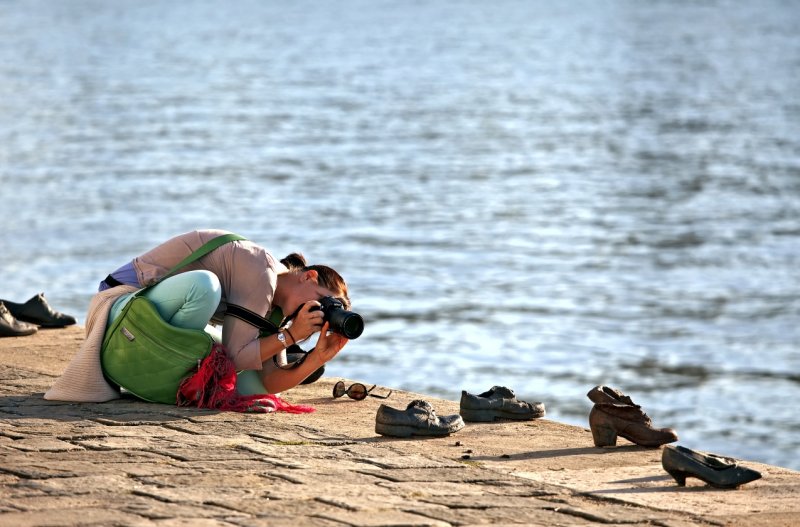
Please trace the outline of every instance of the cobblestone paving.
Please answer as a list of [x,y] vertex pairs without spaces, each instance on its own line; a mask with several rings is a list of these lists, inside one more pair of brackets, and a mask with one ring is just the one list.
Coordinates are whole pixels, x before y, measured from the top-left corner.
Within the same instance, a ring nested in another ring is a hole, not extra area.
[[[127,399],[101,404],[72,404],[43,401],[42,394],[54,380],[54,374],[10,364],[7,355],[0,367],[0,526],[129,526],[279,526],[283,525],[358,526],[438,526],[486,524],[567,525],[725,525],[719,517],[640,505],[522,476],[519,467],[504,469],[466,455],[457,435],[439,439],[395,440],[378,436],[368,430],[379,401],[331,403],[329,378],[286,394],[291,401],[318,404],[318,412],[304,415],[278,414],[252,415],[185,409]],[[405,402],[415,395],[398,393],[396,403]],[[483,458],[502,458],[494,453]],[[564,425],[541,423],[542,427]]]

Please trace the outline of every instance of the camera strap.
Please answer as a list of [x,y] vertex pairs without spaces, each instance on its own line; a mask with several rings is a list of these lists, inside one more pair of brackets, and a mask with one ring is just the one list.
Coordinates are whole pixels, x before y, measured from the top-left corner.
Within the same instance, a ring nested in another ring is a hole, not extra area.
[[303,303],[298,306],[293,313],[286,317],[285,318],[283,322],[287,323],[292,320],[299,314],[300,310],[304,307],[305,303]]
[[[266,318],[261,316],[250,310],[238,305],[232,304],[228,304],[224,314],[235,317],[261,330],[259,336],[260,337],[278,333],[280,330],[277,324]],[[282,318],[282,314],[277,308],[272,313]]]

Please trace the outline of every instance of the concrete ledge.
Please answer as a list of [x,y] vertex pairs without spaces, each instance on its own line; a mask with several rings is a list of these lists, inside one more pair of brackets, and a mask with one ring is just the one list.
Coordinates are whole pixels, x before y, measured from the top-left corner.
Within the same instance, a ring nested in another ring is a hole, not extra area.
[[800,472],[748,461],[765,477],[737,490],[716,490],[693,478],[681,489],[660,467],[661,450],[639,447],[623,440],[614,448],[594,448],[589,430],[544,419],[519,423],[469,424],[451,437],[432,439],[392,439],[374,434],[374,416],[381,401],[400,409],[416,397],[428,400],[440,415],[458,413],[458,403],[396,390],[386,402],[372,397],[360,402],[330,397],[334,379],[328,379],[284,393],[286,400],[316,406],[315,413],[254,415],[186,409],[125,399],[103,404],[54,403],[41,398],[84,339],[81,327],[41,331],[32,337],[0,338],[0,526],[66,525],[184,525],[201,526],[350,525],[359,527],[389,525],[432,526],[491,524],[564,525],[796,525],[800,512]]

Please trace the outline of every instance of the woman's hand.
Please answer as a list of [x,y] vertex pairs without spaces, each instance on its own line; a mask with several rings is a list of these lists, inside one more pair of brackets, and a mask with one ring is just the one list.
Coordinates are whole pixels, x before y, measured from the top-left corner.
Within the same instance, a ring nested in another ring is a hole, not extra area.
[[314,354],[318,354],[318,358],[324,363],[326,363],[335,357],[338,353],[347,343],[348,339],[337,333],[329,332],[329,323],[325,322],[320,331],[320,335],[314,348]]
[[289,330],[292,337],[298,342],[306,340],[314,333],[321,330],[324,320],[324,314],[322,310],[318,309],[311,311],[310,310],[321,305],[318,301],[310,301],[305,303],[293,320]]
[[324,322],[315,348],[307,356],[297,368],[283,369],[270,366],[262,369],[261,376],[262,383],[269,393],[278,393],[294,387],[334,357],[345,345],[349,341],[344,337],[335,333],[328,334],[329,324]]

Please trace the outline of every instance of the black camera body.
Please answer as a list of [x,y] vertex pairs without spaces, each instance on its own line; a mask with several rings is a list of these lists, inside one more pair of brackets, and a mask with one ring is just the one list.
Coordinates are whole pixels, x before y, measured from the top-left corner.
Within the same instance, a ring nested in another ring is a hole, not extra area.
[[328,322],[330,330],[343,336],[349,339],[356,339],[361,335],[364,329],[364,322],[361,316],[357,313],[346,310],[342,302],[337,298],[330,296],[325,296],[318,301],[322,305],[313,307],[310,311],[319,310],[323,310],[324,321]]

